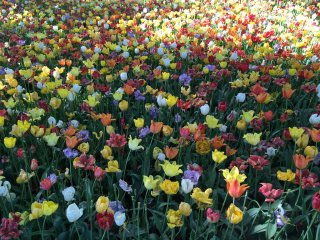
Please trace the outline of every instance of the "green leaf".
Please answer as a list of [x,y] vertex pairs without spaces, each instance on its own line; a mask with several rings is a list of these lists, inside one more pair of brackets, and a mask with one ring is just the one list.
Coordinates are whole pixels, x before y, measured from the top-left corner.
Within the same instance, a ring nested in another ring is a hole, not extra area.
[[258,224],[260,225],[256,225],[251,232],[251,234],[261,233],[266,231],[267,229],[268,224]]
[[318,225],[316,233],[316,239],[314,240],[320,240],[320,225]]
[[268,239],[270,239],[274,236],[277,231],[277,227],[276,222],[272,223],[268,223],[267,229]]

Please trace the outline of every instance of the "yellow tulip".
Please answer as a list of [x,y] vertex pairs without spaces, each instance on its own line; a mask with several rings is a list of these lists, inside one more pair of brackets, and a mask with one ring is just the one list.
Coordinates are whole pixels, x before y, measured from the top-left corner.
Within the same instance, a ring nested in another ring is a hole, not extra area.
[[143,179],[144,185],[147,190],[151,190],[156,188],[158,184],[162,181],[162,177],[158,175],[154,178],[151,174],[150,176],[143,176]]
[[104,170],[106,170],[106,172],[120,172],[121,170],[119,168],[119,164],[117,160],[112,160],[108,161],[108,165],[107,163],[108,167]]
[[233,180],[238,180],[239,183],[241,183],[248,177],[244,174],[240,174],[239,171],[239,170],[235,165],[231,170],[230,172],[229,169],[226,169],[222,170],[224,178],[225,178],[225,181],[230,182],[235,181]]
[[31,214],[29,215],[29,219],[30,221],[36,219],[37,219],[43,216],[44,213],[43,212],[42,204],[38,202],[33,202],[31,206]]
[[229,208],[227,210],[227,218],[231,224],[236,224],[240,223],[243,219],[243,212],[237,207],[233,204],[230,204]]
[[212,152],[212,158],[214,162],[218,163],[218,164],[223,162],[227,157],[224,153],[225,152],[218,151],[216,148],[214,152]]
[[55,212],[58,208],[59,205],[58,204],[53,202],[54,201],[43,201],[42,206],[43,213],[45,216],[49,216]]
[[16,142],[16,138],[12,137],[5,137],[4,140],[4,144],[6,148],[10,149],[15,147]]
[[47,145],[52,147],[56,145],[58,141],[58,139],[61,137],[57,136],[57,134],[56,133],[52,133],[43,137],[44,139],[47,143]]
[[295,141],[301,137],[305,130],[302,128],[292,127],[294,128],[289,127],[289,131],[291,136]]
[[295,173],[294,173],[289,169],[287,169],[286,172],[278,171],[277,172],[277,176],[278,180],[283,181],[287,181],[291,182],[294,181],[296,176]]
[[134,121],[135,127],[139,129],[143,127],[144,125],[144,119],[142,118],[136,118],[138,119],[134,119]]
[[108,210],[109,206],[109,198],[104,196],[100,196],[97,201],[95,205],[96,209],[96,210],[98,213],[102,213]]
[[178,181],[173,182],[173,181],[167,179],[163,181],[160,185],[161,190],[162,190],[168,195],[172,195],[177,194],[178,191],[180,186]]
[[112,155],[112,149],[107,145],[104,146],[104,147],[100,152],[104,159],[109,159]]
[[253,133],[255,134],[247,133],[249,134],[245,134],[243,137],[248,143],[254,146],[258,144],[260,142],[260,138],[262,134],[263,133]]
[[211,206],[213,202],[213,199],[209,197],[212,192],[212,189],[210,188],[206,189],[203,193],[200,188],[194,188],[191,197],[195,200],[197,204],[200,209],[207,208]]
[[174,160],[171,164],[168,160],[164,160],[164,164],[160,164],[160,165],[164,171],[167,176],[172,177],[176,176],[182,173],[183,171],[179,168],[183,165],[177,165],[175,161]]
[[210,129],[213,129],[218,128],[222,125],[220,124],[218,124],[218,118],[217,120],[214,116],[210,115],[207,115],[206,118],[206,122],[205,122]]
[[179,210],[176,211],[172,209],[169,209],[166,216],[167,220],[167,224],[170,229],[172,229],[176,227],[181,227],[183,224],[182,216]]
[[128,101],[124,100],[123,100],[119,102],[119,107],[121,111],[126,111],[128,108],[128,104],[129,106]]

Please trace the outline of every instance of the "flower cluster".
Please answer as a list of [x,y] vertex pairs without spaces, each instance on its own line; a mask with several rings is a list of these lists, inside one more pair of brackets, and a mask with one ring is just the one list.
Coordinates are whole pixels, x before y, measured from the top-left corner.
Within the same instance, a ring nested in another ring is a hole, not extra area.
[[105,239],[137,238],[142,239],[214,239],[250,238],[273,239],[291,238],[312,239],[318,231],[320,202],[319,190],[320,184],[320,83],[320,4],[316,1],[270,1],[258,0],[248,1],[226,0],[129,1],[67,0],[42,1],[34,0],[23,1],[7,0],[1,6],[0,25],[0,167],[1,239]]

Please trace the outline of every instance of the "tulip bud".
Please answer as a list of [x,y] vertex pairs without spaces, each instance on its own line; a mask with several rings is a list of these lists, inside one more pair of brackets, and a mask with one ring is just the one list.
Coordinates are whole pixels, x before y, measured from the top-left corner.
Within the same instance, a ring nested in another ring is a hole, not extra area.
[[201,114],[203,115],[207,115],[209,113],[210,109],[209,105],[208,104],[204,104],[204,105],[200,107]]
[[128,108],[128,102],[125,100],[123,100],[119,102],[119,107],[121,111],[126,111]]
[[31,166],[30,167],[32,171],[36,171],[38,168],[38,161],[36,159],[32,159],[31,162]]
[[192,210],[190,204],[189,204],[185,202],[181,202],[179,206],[179,210],[182,215],[185,216],[189,216],[191,214]]
[[236,125],[237,129],[242,130],[244,130],[246,127],[246,122],[245,121],[241,119],[241,120],[238,121]]

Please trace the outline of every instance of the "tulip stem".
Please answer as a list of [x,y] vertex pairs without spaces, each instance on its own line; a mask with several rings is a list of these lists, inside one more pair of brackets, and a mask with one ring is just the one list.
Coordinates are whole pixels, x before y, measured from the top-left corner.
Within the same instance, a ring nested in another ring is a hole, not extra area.
[[125,174],[127,166],[127,162],[128,163],[131,152],[131,150],[129,150],[129,152],[125,162],[125,165],[123,173],[123,179],[125,179]]
[[103,233],[102,238],[101,236],[101,240],[103,240],[105,235],[107,231],[106,229]]
[[78,237],[78,239],[81,239],[80,234],[77,227],[77,222],[75,221],[73,226],[76,230]]
[[318,214],[318,212],[316,211],[313,216],[312,220],[308,227],[306,232],[305,233],[303,237],[303,239],[306,239],[308,233],[311,227],[312,227],[315,220]]
[[168,195],[167,200],[166,208],[165,213],[165,218],[163,222],[162,228],[160,229],[163,229],[166,221],[166,216],[168,209],[168,207],[170,199],[170,195]]
[[43,222],[41,233],[41,236],[42,240],[46,239],[44,237],[44,231],[46,219],[46,215]]
[[302,189],[302,170],[301,169],[299,170],[300,174],[299,189],[299,191],[298,196],[296,200],[295,205],[296,206],[300,198],[301,193]]

